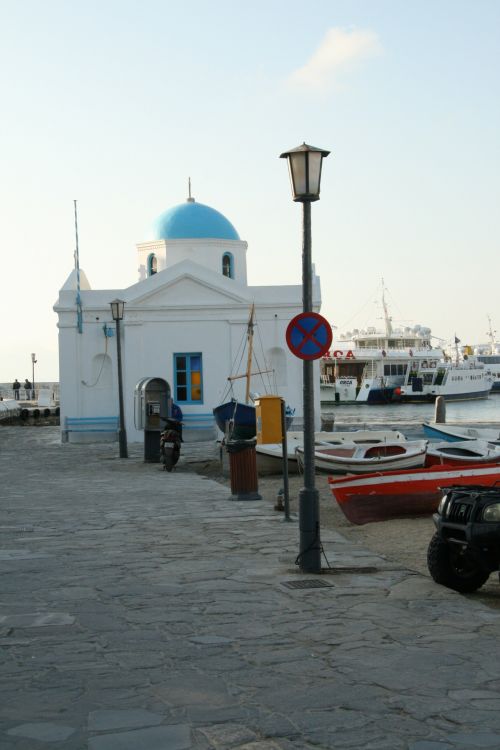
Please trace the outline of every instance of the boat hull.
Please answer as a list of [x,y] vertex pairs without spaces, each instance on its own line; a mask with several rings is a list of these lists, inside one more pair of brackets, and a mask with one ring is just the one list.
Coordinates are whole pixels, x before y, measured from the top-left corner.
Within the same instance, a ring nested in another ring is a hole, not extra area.
[[[259,476],[283,474],[283,460],[282,451],[280,450],[281,446],[275,448],[274,444],[271,446],[257,446],[256,453],[257,472]],[[289,451],[287,465],[289,474],[295,474],[299,473],[299,467],[297,457]]]
[[388,459],[384,460],[380,459],[375,464],[361,461],[357,462],[349,462],[341,463],[323,459],[316,452],[315,459],[315,465],[316,469],[324,472],[331,472],[341,474],[367,474],[376,471],[386,471],[419,468],[424,466],[425,460],[425,453],[420,453],[417,455],[403,457],[397,461]]
[[469,464],[488,463],[500,463],[500,446],[495,446],[483,440],[472,440],[455,441],[451,442],[446,440],[439,443],[434,443],[429,445],[427,450],[425,466],[427,467],[437,465],[449,465],[456,466]]
[[341,386],[337,389],[334,384],[320,384],[320,399],[322,407],[332,406],[340,403],[344,405],[349,404],[353,404],[386,405],[400,402],[400,388],[396,386],[380,387],[375,387],[371,386],[365,399],[359,396],[360,388],[351,389],[352,397],[346,396],[344,390]]
[[[320,447],[315,452],[315,465],[316,469],[328,472],[347,474],[368,474],[377,471],[388,471],[408,469],[423,467],[425,460],[427,441],[410,441],[397,444],[378,444],[370,446],[354,446],[354,450],[349,448],[347,444],[343,447]],[[298,452],[300,457],[304,454],[299,447]]]
[[224,403],[213,409],[214,416],[218,429],[225,434],[229,431],[230,439],[248,440],[256,437],[256,413],[255,406],[248,404],[244,404],[233,399],[231,401]]
[[[315,432],[315,443],[325,448],[334,445],[340,447],[347,445],[374,445],[397,441],[402,442],[406,441],[404,434],[394,430],[352,430],[343,432]],[[283,470],[282,444],[263,444],[256,446],[257,462],[257,467],[259,475],[274,474],[281,474]],[[298,464],[296,449],[303,447],[303,431],[293,431],[288,433],[287,445],[288,459],[288,472],[297,474],[301,469],[302,464]]]
[[488,389],[476,392],[454,393],[436,393],[432,394],[428,393],[413,393],[410,391],[402,394],[400,398],[401,403],[434,403],[436,399],[439,395],[447,402],[485,399],[489,397],[491,389],[489,387]]
[[500,481],[500,466],[496,464],[454,467],[448,466],[438,466],[405,472],[396,472],[376,473],[362,477],[351,477],[343,479],[329,478],[330,489],[340,508],[349,521],[358,525],[408,516],[428,515],[435,511],[443,494],[442,490],[457,484],[468,485],[492,486],[495,482]]
[[427,437],[452,442],[481,439],[496,444],[500,444],[500,430],[488,428],[471,428],[466,426],[454,425],[448,425],[444,423],[435,423],[423,422],[424,433]]

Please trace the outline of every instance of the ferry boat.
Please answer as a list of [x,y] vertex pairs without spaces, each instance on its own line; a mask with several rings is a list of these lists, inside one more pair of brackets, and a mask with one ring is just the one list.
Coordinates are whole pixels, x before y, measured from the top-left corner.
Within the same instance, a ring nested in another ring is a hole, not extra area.
[[394,329],[388,311],[382,287],[382,303],[386,330],[380,331],[373,327],[360,331],[356,329],[344,335],[320,361],[320,399],[323,412],[338,403],[385,404],[407,402],[432,402],[441,395],[448,401],[487,398],[491,390],[493,378],[483,363],[473,358],[454,362],[446,355],[441,347],[434,347],[431,343],[431,329],[418,325],[413,328]]
[[472,346],[465,346],[462,351],[464,358],[474,361],[483,363],[485,368],[489,370],[492,378],[492,392],[500,393],[500,344],[496,340],[496,332],[492,327],[491,319],[488,315],[489,329],[487,335],[489,340],[487,344],[483,344]]

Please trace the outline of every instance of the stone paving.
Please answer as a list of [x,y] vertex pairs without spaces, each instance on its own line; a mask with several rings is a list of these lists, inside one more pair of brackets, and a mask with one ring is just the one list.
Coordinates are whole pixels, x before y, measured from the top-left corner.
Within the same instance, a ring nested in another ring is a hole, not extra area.
[[[462,597],[347,542],[337,531],[323,532],[323,545],[332,569],[322,576],[301,575],[294,564],[298,545],[298,528],[273,511],[273,498],[252,502],[231,502],[225,486],[188,471],[191,446],[185,446],[179,469],[168,475],[155,464],[143,464],[140,445],[133,448],[129,460],[117,458],[117,445],[60,445],[56,428],[1,427],[0,432],[0,750],[36,750],[40,748],[78,750],[298,750],[302,749],[433,750],[500,748],[500,668],[498,658],[500,614],[472,597]],[[212,444],[197,445],[198,457],[216,450]],[[289,585],[308,581],[327,585],[297,589]]]

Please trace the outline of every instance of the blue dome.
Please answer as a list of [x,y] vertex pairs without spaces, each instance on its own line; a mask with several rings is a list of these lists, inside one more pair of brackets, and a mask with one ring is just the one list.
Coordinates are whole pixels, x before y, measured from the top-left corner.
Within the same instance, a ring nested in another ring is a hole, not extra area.
[[206,205],[198,203],[193,200],[189,200],[170,209],[159,216],[154,225],[154,239],[178,239],[211,238],[226,240],[240,240],[239,236],[236,230],[229,220],[216,210]]

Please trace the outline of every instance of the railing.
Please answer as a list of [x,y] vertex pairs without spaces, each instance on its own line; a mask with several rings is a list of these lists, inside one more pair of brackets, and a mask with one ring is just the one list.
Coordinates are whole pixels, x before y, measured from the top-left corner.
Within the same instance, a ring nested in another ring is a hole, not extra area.
[[16,391],[10,387],[0,386],[0,396],[3,400],[12,399],[22,401],[38,401],[39,390],[49,390],[51,395],[51,399],[54,404],[59,404],[59,383],[46,385],[44,384],[36,385],[34,391],[31,389],[25,389],[22,385],[18,391],[18,398],[16,399]]

